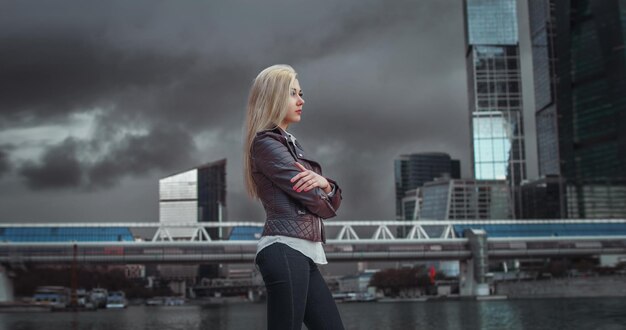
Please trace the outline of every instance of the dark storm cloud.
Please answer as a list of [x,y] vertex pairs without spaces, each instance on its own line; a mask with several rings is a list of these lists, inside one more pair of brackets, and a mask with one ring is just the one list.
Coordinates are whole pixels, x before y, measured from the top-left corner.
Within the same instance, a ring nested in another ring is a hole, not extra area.
[[133,175],[140,176],[148,174],[151,170],[175,171],[188,164],[192,163],[192,155],[196,150],[191,136],[179,128],[163,127],[158,127],[151,130],[149,134],[137,136],[130,136],[113,146],[113,151],[109,153],[101,160],[90,167],[87,172],[89,183],[94,186],[110,186],[116,183],[125,175]]
[[81,184],[83,170],[80,162],[77,158],[79,144],[74,138],[68,138],[59,144],[52,147],[45,151],[39,162],[28,161],[20,167],[19,172],[26,180],[26,184],[32,189],[68,188],[77,186]]
[[[39,161],[35,162],[31,161],[25,163],[19,168],[19,172],[31,189],[86,188],[93,189],[112,186],[117,183],[125,176],[146,176],[155,170],[168,171],[174,171],[192,162],[192,156],[195,151],[195,146],[191,136],[179,128],[175,127],[156,127],[146,134],[126,134],[120,141],[103,145],[96,140],[90,141],[80,141],[73,138],[67,138],[62,142],[47,149]],[[88,158],[95,152],[104,155],[93,161]]]
[[0,146],[0,178],[1,180],[2,176],[10,171],[12,167],[12,165],[9,159],[9,151],[11,148],[10,144],[6,146]]
[[0,48],[6,50],[0,53],[0,88],[3,92],[3,96],[0,100],[0,125],[35,125],[56,120],[61,120],[69,114],[98,106],[106,106],[116,103],[116,99],[123,95],[138,90],[150,89],[156,86],[163,88],[176,81],[176,76],[193,66],[195,60],[190,56],[169,57],[163,54],[144,51],[124,51],[106,43],[70,35],[37,35],[17,38],[0,38]]
[[249,205],[241,180],[241,129],[248,89],[259,70],[276,63],[291,63],[298,72],[306,102],[302,124],[290,128],[333,177],[340,181],[346,196],[342,213],[345,218],[367,218],[393,215],[393,158],[404,152],[443,151],[463,160],[469,159],[468,127],[461,5],[459,1],[290,1],[277,0],[268,2],[248,1],[63,1],[63,7],[56,2],[13,1],[0,3],[0,91],[0,127],[38,127],[52,122],[65,123],[76,113],[95,113],[92,136],[67,139],[46,149],[41,157],[13,165],[33,190],[57,188],[111,188],[128,178],[141,177],[152,179],[211,160],[228,157],[228,190],[231,219],[252,218],[261,214]]

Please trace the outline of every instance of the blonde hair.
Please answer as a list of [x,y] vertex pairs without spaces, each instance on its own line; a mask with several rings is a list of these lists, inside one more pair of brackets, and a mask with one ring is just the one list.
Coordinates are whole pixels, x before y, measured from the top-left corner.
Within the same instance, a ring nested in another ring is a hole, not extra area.
[[250,92],[247,107],[247,112],[244,130],[244,151],[243,155],[244,179],[245,184],[248,195],[252,198],[258,198],[257,188],[252,176],[252,168],[251,149],[253,141],[257,133],[264,130],[273,129],[279,126],[287,114],[288,108],[289,89],[291,84],[296,78],[297,74],[291,66],[287,65],[273,65],[260,72],[253,82]]

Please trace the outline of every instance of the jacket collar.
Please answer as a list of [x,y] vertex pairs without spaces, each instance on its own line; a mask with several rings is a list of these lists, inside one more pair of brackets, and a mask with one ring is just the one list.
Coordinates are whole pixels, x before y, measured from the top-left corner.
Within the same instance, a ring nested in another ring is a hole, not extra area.
[[267,135],[272,137],[280,141],[286,145],[289,151],[296,160],[303,159],[307,161],[313,165],[321,168],[320,164],[313,160],[307,157],[307,155],[297,140],[293,143],[289,137],[288,133],[279,127],[278,126],[274,128],[262,131],[257,133],[257,136]]
[[257,136],[262,136],[267,135],[277,137],[283,136],[286,140],[288,137],[287,133],[279,127],[276,127],[272,129],[269,129],[257,132],[256,135]]
[[[282,142],[286,142],[288,145],[291,140],[289,137],[291,135],[279,127],[278,126],[274,128],[261,131],[256,134],[258,136],[263,136],[265,135],[272,136],[277,139],[278,139]],[[296,142],[296,144],[298,144],[299,145],[300,144]]]

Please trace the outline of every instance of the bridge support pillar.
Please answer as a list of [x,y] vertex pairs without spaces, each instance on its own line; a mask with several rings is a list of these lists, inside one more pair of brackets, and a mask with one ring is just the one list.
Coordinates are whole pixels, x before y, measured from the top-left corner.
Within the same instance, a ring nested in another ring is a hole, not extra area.
[[8,275],[6,267],[0,266],[0,302],[9,302],[14,301],[13,284],[11,280]]
[[488,272],[488,262],[487,235],[484,230],[467,229],[463,234],[468,238],[470,247],[472,254],[472,258],[466,261],[461,262],[459,278],[460,286],[460,295],[465,296],[480,296],[489,295],[489,285],[486,276]]

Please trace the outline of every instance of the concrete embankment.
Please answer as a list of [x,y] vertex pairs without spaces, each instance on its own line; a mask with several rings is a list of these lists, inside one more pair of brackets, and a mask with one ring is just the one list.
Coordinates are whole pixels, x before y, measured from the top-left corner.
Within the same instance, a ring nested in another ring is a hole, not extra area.
[[621,296],[626,297],[626,276],[603,276],[601,277],[583,277],[556,279],[512,282],[500,282],[496,284],[496,294],[501,295],[505,295],[511,298],[550,298],[573,297],[610,297]]

